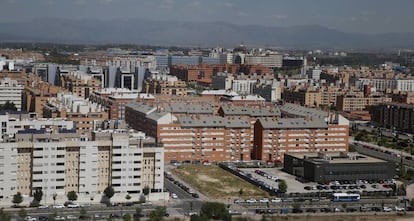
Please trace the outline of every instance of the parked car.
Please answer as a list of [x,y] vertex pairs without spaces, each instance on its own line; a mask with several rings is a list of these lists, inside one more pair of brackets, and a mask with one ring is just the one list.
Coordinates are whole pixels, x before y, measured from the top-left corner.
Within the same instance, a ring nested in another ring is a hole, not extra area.
[[61,209],[66,207],[62,204],[58,204],[51,206],[55,209]]
[[50,207],[47,205],[41,205],[37,207],[39,208],[37,209],[46,209]]
[[171,196],[172,199],[178,199],[178,196],[174,193],[172,193]]
[[246,203],[257,203],[257,200],[255,199],[248,199],[247,198]]
[[24,218],[24,221],[37,221],[37,219],[35,217],[27,216]]
[[269,203],[269,199],[265,198],[261,199],[258,201],[261,203]]
[[406,210],[402,207],[395,206],[395,211],[399,212],[403,212]]
[[72,204],[68,204],[67,207],[68,208],[78,208],[81,206],[79,204],[75,203],[70,203]]
[[386,212],[392,212],[393,211],[391,207],[389,207],[385,206],[384,208],[383,206],[383,211]]
[[282,202],[282,199],[280,198],[275,198],[271,199],[271,202],[274,203],[278,203]]

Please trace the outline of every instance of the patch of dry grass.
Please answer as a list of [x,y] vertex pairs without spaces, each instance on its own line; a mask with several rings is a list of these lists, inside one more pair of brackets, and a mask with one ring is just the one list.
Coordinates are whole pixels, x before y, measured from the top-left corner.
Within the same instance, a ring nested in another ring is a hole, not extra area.
[[[239,197],[243,198],[256,197],[254,198],[263,197],[268,197],[268,193],[255,186],[236,176],[228,172],[217,166],[193,165],[183,165],[174,169],[172,172],[179,177],[184,181],[202,193],[212,198],[221,198],[219,199],[235,198]],[[243,190],[243,194],[240,197],[239,192],[241,188]]]

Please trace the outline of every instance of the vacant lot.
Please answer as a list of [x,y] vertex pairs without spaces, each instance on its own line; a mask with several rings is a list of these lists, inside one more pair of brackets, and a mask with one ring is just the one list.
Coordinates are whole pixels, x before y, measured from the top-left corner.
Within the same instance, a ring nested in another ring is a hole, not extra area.
[[[184,165],[178,167],[173,170],[173,173],[179,177],[184,181],[202,193],[212,198],[219,198],[224,199],[231,198],[235,198],[242,197],[240,198],[256,197],[254,198],[263,197],[267,197],[268,193],[255,186],[232,174],[224,170],[217,166],[191,165]],[[240,191],[242,188],[242,193],[240,196]]]

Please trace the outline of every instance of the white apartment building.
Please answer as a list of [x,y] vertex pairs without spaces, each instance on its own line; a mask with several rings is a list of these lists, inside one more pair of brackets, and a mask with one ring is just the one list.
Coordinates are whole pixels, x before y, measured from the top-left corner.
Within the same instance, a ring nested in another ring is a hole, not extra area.
[[1,134],[0,141],[2,140],[4,135],[14,136],[20,130],[32,129],[39,130],[47,130],[49,131],[61,129],[69,129],[69,130],[74,128],[74,122],[67,119],[57,118],[37,118],[36,113],[10,113],[6,112],[0,114],[0,128]]
[[271,68],[278,68],[282,67],[283,63],[283,55],[281,54],[267,54],[265,55],[246,55],[245,59],[245,63],[248,64],[256,65],[260,64]]
[[410,92],[414,91],[414,80],[412,79],[399,79],[397,80],[396,81],[396,88],[398,91],[405,92]]
[[6,102],[10,102],[14,104],[18,111],[22,110],[21,109],[21,102],[22,92],[24,88],[24,86],[19,84],[16,80],[12,80],[9,78],[5,78],[0,81],[0,105],[4,105]]
[[46,204],[54,203],[52,195],[57,194],[57,202],[61,203],[67,200],[66,195],[70,190],[78,193],[78,202],[99,203],[103,192],[107,186],[112,185],[115,191],[115,195],[111,200],[116,202],[125,201],[126,195],[131,195],[131,201],[137,201],[142,194],[143,188],[147,186],[151,189],[149,199],[166,199],[163,194],[164,152],[162,147],[155,145],[154,139],[147,137],[142,133],[131,130],[125,130],[119,129],[115,130],[95,131],[91,138],[77,134],[75,130],[67,130],[63,129],[58,132],[48,132],[41,130],[32,130],[20,131],[16,136],[1,143],[0,148],[0,178],[2,185],[0,189],[0,204],[4,205],[11,204],[14,193],[21,192],[27,203],[31,201],[31,196],[36,188],[42,188],[44,195],[41,203]]
[[256,84],[257,80],[252,80],[246,79],[248,80],[233,80],[232,83],[232,90],[241,95],[243,95],[252,94],[253,90],[253,88]]
[[396,88],[396,85],[397,83],[395,79],[386,79],[378,78],[374,79],[368,78],[360,78],[359,81],[360,82],[359,89],[363,90],[364,85],[367,85],[375,87],[376,91],[381,92],[383,92],[387,90],[387,89],[392,90]]

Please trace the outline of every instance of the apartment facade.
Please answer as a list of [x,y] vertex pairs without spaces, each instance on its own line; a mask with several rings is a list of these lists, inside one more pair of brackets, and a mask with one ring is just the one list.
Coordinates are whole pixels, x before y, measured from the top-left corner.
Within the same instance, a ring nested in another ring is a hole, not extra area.
[[127,194],[131,196],[133,200],[139,200],[143,187],[148,186],[153,193],[161,193],[163,188],[163,148],[154,144],[154,140],[147,137],[142,133],[120,130],[95,131],[91,139],[80,135],[74,130],[61,129],[52,133],[44,130],[21,130],[10,140],[5,140],[1,145],[1,157],[5,159],[0,166],[0,177],[5,185],[0,190],[0,201],[10,202],[16,192],[20,192],[25,196],[31,196],[34,190],[40,187],[43,191],[45,203],[53,202],[52,195],[57,194],[58,201],[66,200],[66,194],[70,191],[75,191],[78,195],[80,201],[89,202],[100,202],[103,191],[107,186],[112,185],[115,191],[114,201],[124,201]]
[[36,112],[40,117],[43,116],[43,107],[47,100],[52,97],[56,97],[58,93],[62,90],[60,87],[52,85],[46,82],[42,82],[36,81],[31,85],[26,85],[22,93],[22,110],[25,111],[32,112]]
[[320,104],[321,106],[322,101],[322,97],[320,92],[318,91],[311,91],[304,89],[295,90],[289,89],[285,89],[282,93],[282,99],[287,102],[299,104],[308,107],[319,107]]
[[410,104],[397,103],[394,102],[390,103],[386,103],[380,104],[376,106],[372,106],[369,110],[371,115],[371,120],[379,126],[391,129],[394,129],[411,133],[414,131],[414,105]]
[[348,151],[348,142],[349,130],[348,125],[330,125],[321,119],[305,119],[301,118],[275,119],[261,118],[255,123],[254,136],[253,158],[262,161],[272,161],[283,162],[284,153],[309,152],[329,152]]
[[282,67],[283,61],[283,55],[281,54],[269,54],[265,55],[246,55],[245,60],[245,64],[249,64],[256,65],[258,64],[263,65],[270,68],[278,68]]
[[84,72],[76,71],[70,71],[69,74],[65,74],[60,76],[61,77],[60,81],[61,85],[60,86],[75,94],[80,97],[87,99],[94,91],[102,89],[102,85],[101,81]]
[[3,105],[8,102],[13,103],[19,112],[22,108],[22,92],[24,88],[24,86],[19,84],[16,80],[12,80],[9,78],[3,78],[0,82],[0,105]]
[[137,100],[139,94],[135,91],[132,91],[126,88],[105,88],[98,91],[92,93],[89,98],[90,101],[99,105],[103,106],[108,114],[108,119],[116,119],[123,120],[125,117],[125,105],[129,102]]
[[359,111],[364,110],[369,106],[373,106],[377,105],[381,103],[389,102],[393,101],[391,97],[377,96],[372,96],[366,97],[359,95],[343,95],[337,97],[336,110],[341,111]]
[[77,131],[82,134],[90,134],[94,129],[95,121],[100,121],[108,119],[108,114],[103,106],[84,99],[77,96],[73,94],[67,93],[59,93],[57,97],[49,98],[47,102],[43,107],[43,117],[48,118],[66,118],[75,122],[75,126]]

